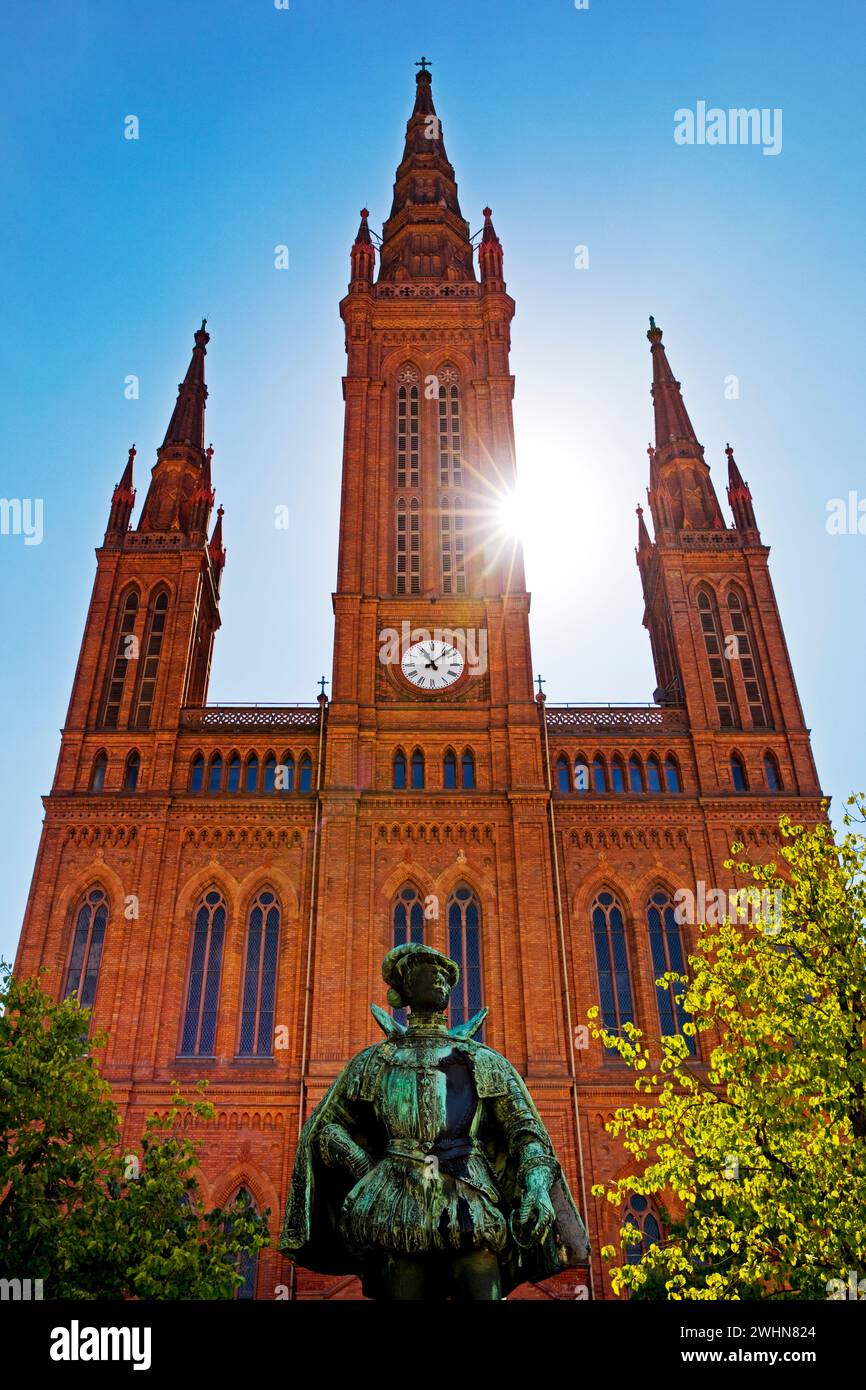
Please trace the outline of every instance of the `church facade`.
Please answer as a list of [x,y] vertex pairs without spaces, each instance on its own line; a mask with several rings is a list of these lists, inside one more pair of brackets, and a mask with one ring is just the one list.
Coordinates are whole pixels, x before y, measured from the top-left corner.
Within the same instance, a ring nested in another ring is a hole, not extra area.
[[[488,1005],[485,1038],[519,1069],[539,1106],[591,1235],[593,1267],[511,1296],[537,1299],[611,1295],[599,1248],[617,1238],[618,1214],[591,1195],[592,1184],[628,1170],[623,1152],[603,1127],[614,1109],[634,1098],[631,1076],[586,1035],[586,1010],[596,1004],[613,1030],[632,1019],[651,1036],[682,1028],[677,1001],[654,981],[690,951],[696,929],[673,913],[677,890],[734,886],[723,865],[735,838],[755,857],[771,858],[780,815],[820,819],[820,789],[752,498],[728,447],[727,521],[656,325],[649,326],[655,441],[648,454],[652,536],[639,507],[636,557],[659,688],[652,706],[554,704],[535,690],[522,553],[496,526],[498,503],[515,483],[509,344],[514,309],[489,208],[476,238],[463,217],[427,70],[421,66],[389,218],[376,238],[363,211],[341,306],[346,348],[344,453],[331,693],[310,704],[238,707],[207,702],[225,556],[204,431],[207,330],[203,323],[134,527],[134,449],[112,497],[15,967],[26,975],[48,966],[47,988],[80,997],[109,1036],[103,1064],[133,1145],[149,1113],[167,1111],[174,1079],[186,1092],[206,1077],[217,1118],[194,1132],[204,1147],[200,1176],[207,1202],[229,1206],[241,1190],[270,1215],[276,1241],[300,1125],[348,1058],[378,1035],[368,1004],[384,1001],[380,961],[394,943],[423,939],[459,960],[462,981],[450,1005],[455,1022]],[[247,1269],[242,1297],[357,1298],[356,1281],[294,1273],[273,1248]],[[661,1215],[639,1199],[630,1215],[649,1243],[662,1236]]]

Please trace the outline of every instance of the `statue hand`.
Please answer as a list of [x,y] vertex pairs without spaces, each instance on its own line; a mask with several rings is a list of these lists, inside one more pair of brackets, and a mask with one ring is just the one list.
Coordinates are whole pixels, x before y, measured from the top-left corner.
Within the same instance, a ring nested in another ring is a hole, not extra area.
[[548,1234],[555,1220],[555,1211],[546,1189],[532,1185],[524,1193],[516,1219],[512,1222],[514,1236],[518,1243],[524,1247],[542,1243]]

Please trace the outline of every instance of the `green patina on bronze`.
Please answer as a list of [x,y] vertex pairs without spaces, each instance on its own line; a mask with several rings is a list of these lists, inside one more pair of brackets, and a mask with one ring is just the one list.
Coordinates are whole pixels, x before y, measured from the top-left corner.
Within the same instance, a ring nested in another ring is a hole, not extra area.
[[297,1263],[319,1273],[360,1275],[366,1296],[383,1299],[499,1299],[519,1283],[538,1280],[588,1261],[588,1239],[543,1123],[522,1078],[504,1057],[474,1038],[488,1010],[461,1025],[449,1028],[444,1010],[460,974],[456,962],[429,947],[410,942],[389,952],[382,965],[391,1006],[411,1008],[406,1028],[375,1004],[371,1007],[386,1039],[358,1053],[340,1074],[305,1125],[299,1140],[280,1248]]

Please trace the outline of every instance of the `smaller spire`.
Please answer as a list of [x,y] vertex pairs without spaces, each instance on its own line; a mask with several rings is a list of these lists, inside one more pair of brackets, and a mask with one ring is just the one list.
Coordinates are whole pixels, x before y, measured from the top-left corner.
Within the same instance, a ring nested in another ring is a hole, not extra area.
[[728,443],[725,450],[728,462],[728,479],[727,496],[733,512],[735,526],[738,531],[758,531],[751,495],[748,485],[743,479],[735,460],[732,446]]
[[351,252],[351,275],[350,290],[358,291],[373,283],[375,264],[375,251],[368,224],[369,210],[363,207],[360,213],[361,222]]
[[638,552],[644,552],[651,549],[652,544],[644,518],[644,508],[639,504],[636,509],[636,514],[638,518]]
[[492,210],[486,206],[483,210],[484,222],[482,236],[478,251],[482,284],[486,290],[505,291],[505,282],[503,276],[503,249],[492,223]]
[[107,532],[124,533],[129,529],[129,522],[136,495],[133,483],[133,463],[136,456],[136,448],[134,443],[128,451],[128,458],[120,480],[116,485],[113,492]]
[[221,504],[217,510],[217,518],[208,547],[208,551],[214,572],[217,590],[219,590],[221,574],[225,564],[226,552],[223,545],[222,520],[224,513],[224,509]]
[[206,533],[209,520],[215,497],[215,491],[212,485],[212,458],[214,453],[213,446],[209,445],[206,449],[199,479],[190,500],[191,506],[189,528],[191,533]]

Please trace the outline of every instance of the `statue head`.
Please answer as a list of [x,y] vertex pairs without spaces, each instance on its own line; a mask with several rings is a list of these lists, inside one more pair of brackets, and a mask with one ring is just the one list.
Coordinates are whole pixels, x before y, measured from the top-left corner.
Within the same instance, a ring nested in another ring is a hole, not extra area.
[[388,1002],[395,1008],[409,1006],[412,1011],[429,1012],[441,1012],[446,1008],[451,992],[459,980],[459,968],[454,960],[431,947],[418,943],[406,943],[391,950],[382,963],[382,977],[388,985]]

